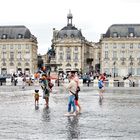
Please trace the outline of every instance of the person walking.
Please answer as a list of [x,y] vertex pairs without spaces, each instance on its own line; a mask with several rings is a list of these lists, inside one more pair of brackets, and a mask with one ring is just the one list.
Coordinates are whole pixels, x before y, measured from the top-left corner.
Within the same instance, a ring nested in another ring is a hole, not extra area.
[[77,85],[77,87],[75,97],[75,104],[77,108],[77,113],[80,113],[81,111],[81,107],[78,100],[79,100],[79,93],[80,89],[79,78],[77,73],[75,73],[75,75],[74,79]]
[[[75,97],[77,86],[77,85],[74,79],[74,75],[72,73],[69,77],[69,81],[70,81],[68,85],[66,85],[68,86],[62,85],[66,87],[66,90],[67,88],[69,92],[68,103],[68,113],[65,115],[72,115],[70,114],[75,115],[76,115],[76,108],[75,101]],[[71,107],[73,107],[73,114],[71,111]]]
[[42,83],[41,87],[43,91],[43,99],[45,99],[46,103],[46,107],[48,108],[49,107],[49,103],[50,89],[48,83],[49,83],[49,79],[47,75],[48,74],[44,74],[41,79],[42,81]]

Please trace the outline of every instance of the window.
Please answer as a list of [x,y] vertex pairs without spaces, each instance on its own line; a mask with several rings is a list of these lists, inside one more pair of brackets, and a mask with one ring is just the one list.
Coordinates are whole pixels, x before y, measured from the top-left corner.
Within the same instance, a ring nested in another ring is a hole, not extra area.
[[26,61],[25,66],[29,66],[29,63],[27,62]]
[[130,33],[129,36],[132,37],[135,35],[132,33]]
[[78,59],[78,53],[74,53],[74,61],[76,61],[77,63]]
[[109,44],[105,43],[105,49],[108,49],[108,45]]
[[21,49],[21,45],[19,43],[18,48],[19,49]]
[[26,49],[29,49],[29,45],[26,45]]
[[64,34],[65,39],[67,36],[67,34]]
[[22,34],[18,34],[18,39],[20,39],[24,36]]
[[121,51],[120,55],[122,59],[123,58],[125,57],[125,51]]
[[6,39],[7,38],[7,34],[3,34],[2,37],[2,39]]
[[71,34],[71,37],[74,38],[74,34]]
[[6,45],[4,45],[3,44],[2,49],[6,49]]
[[63,60],[63,52],[60,52],[59,55],[59,59],[62,60]]
[[76,45],[75,50],[76,51],[78,51],[78,47]]
[[140,75],[140,68],[137,68],[137,75]]
[[129,29],[128,27],[128,31],[129,37],[133,37],[134,35],[134,28],[130,27]]
[[70,53],[67,53],[66,56],[66,60],[71,60],[71,56]]
[[113,32],[113,37],[117,37],[118,36],[117,32]]
[[140,44],[139,42],[138,47],[140,50]]
[[14,63],[12,62],[10,62],[10,66],[14,66]]
[[114,50],[115,49],[117,48],[116,43],[113,44],[113,45]]
[[4,61],[3,66],[6,66],[6,63]]
[[130,49],[133,49],[133,43],[130,44]]
[[63,47],[60,47],[59,50],[62,51],[63,51]]
[[22,53],[19,51],[17,55],[17,57],[20,61],[22,57]]
[[122,43],[121,46],[122,49],[125,49],[125,43]]
[[13,49],[14,48],[13,45],[10,45],[10,49]]
[[14,52],[10,52],[10,61],[13,61],[14,59]]
[[130,74],[135,75],[135,69],[131,67],[132,68],[128,68],[128,73],[132,73]]
[[19,61],[18,66],[21,66],[21,63]]
[[6,52],[2,52],[2,59],[6,59],[6,54],[7,56]]
[[113,58],[117,58],[117,51],[113,51]]
[[105,51],[105,59],[108,59],[108,51]]
[[66,48],[66,53],[70,53],[71,51],[70,47]]

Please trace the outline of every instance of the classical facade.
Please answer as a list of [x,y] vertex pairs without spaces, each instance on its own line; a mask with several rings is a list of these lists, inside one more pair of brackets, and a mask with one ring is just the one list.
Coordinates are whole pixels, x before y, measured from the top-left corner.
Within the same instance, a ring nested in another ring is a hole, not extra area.
[[53,34],[52,45],[54,48],[56,53],[55,58],[56,63],[61,65],[59,66],[58,67],[58,71],[62,71],[66,72],[71,71],[78,71],[83,73],[88,72],[93,70],[93,44],[85,39],[85,38],[82,34],[81,30],[79,30],[73,25],[72,21],[73,17],[71,13],[70,12],[67,16],[67,26],[64,27],[59,31],[55,29],[53,29]]
[[16,73],[20,71],[24,73],[33,73],[36,71],[37,67],[37,51],[38,47],[37,44],[37,40],[35,36],[31,34],[30,30],[24,26],[0,26],[0,66],[0,74],[4,75],[7,74]]
[[140,76],[140,24],[113,24],[115,25],[110,26],[105,34],[103,34],[100,40],[101,46],[101,61],[100,59],[101,67],[101,72],[105,72],[108,74],[110,74],[115,77],[120,76],[127,76],[125,75],[131,74],[136,77]]

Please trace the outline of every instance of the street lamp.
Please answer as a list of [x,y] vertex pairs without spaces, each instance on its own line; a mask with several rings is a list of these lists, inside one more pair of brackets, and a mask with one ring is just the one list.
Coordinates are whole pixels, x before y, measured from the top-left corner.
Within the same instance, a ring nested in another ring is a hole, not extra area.
[[131,74],[132,76],[132,71],[133,59],[131,55],[130,54],[130,60],[131,70]]
[[114,60],[113,66],[114,64],[114,79],[115,77],[115,66],[116,62]]

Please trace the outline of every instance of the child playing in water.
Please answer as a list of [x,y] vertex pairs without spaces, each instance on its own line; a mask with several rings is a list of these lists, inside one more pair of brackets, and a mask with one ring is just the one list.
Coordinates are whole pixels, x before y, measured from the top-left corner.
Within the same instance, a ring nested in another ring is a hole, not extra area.
[[99,94],[99,98],[102,99],[103,99],[103,93],[105,89],[104,88],[103,78],[102,80],[100,76],[98,82]]

